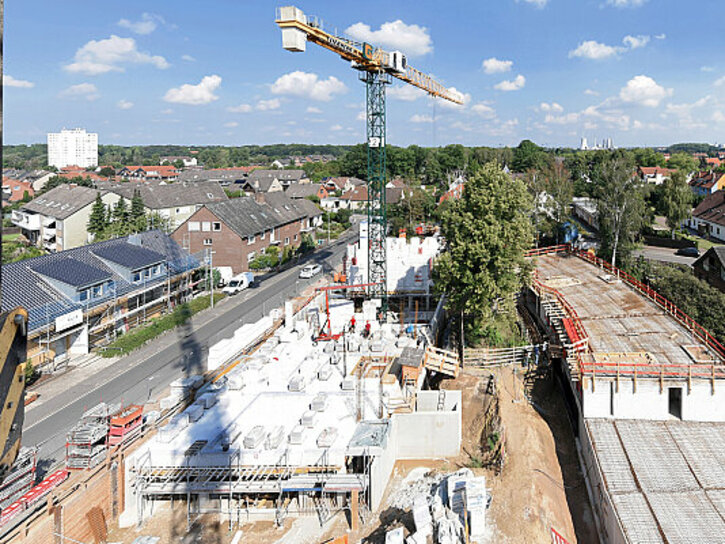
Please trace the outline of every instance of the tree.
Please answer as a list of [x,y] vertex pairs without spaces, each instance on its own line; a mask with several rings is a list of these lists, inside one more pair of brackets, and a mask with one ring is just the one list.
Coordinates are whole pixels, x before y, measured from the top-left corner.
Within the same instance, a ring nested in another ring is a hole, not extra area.
[[103,177],[109,178],[115,176],[115,169],[109,166],[105,166],[99,171],[99,175]]
[[447,250],[436,262],[435,273],[437,289],[446,295],[448,309],[460,318],[460,350],[464,345],[463,332],[465,315],[477,320],[487,320],[495,314],[514,311],[513,294],[521,289],[528,281],[531,267],[524,257],[524,252],[531,247],[533,232],[530,216],[532,205],[531,199],[522,180],[513,180],[494,162],[472,170],[461,199],[454,202],[444,213],[442,219],[442,232],[447,242]]
[[87,231],[95,236],[100,235],[107,228],[108,224],[105,205],[101,197],[101,193],[97,193],[96,198],[92,207],[87,226]]
[[113,213],[113,221],[118,222],[124,223],[128,221],[129,214],[125,199],[121,197],[114,208]]
[[129,216],[130,221],[133,225],[136,231],[145,230],[146,226],[145,207],[139,189],[135,189],[133,194]]
[[671,230],[673,240],[675,236],[675,231],[690,214],[693,194],[689,186],[686,181],[685,174],[681,171],[677,171],[669,178],[665,179],[663,186],[662,206],[666,217],[668,226]]
[[634,167],[631,161],[623,156],[617,157],[613,156],[598,166],[595,172],[595,177],[600,233],[602,240],[602,249],[605,254],[611,256],[612,265],[616,265],[618,250],[625,258],[631,250],[635,237],[639,232],[645,221],[645,203],[642,187],[634,173]]
[[523,140],[515,150],[511,166],[514,171],[519,172],[524,172],[530,169],[538,169],[542,166],[545,155],[544,150],[530,140]]
[[679,170],[687,175],[694,171],[698,168],[698,161],[688,153],[674,153],[667,163],[667,167]]
[[635,161],[637,166],[646,167],[664,166],[665,163],[664,156],[650,148],[638,148],[633,151]]

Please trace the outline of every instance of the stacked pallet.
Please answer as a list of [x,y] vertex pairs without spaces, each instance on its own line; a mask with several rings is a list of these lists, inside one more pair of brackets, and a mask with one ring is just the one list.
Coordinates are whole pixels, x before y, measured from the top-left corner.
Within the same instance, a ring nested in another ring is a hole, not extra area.
[[36,449],[24,447],[19,450],[18,455],[12,467],[0,485],[0,510],[4,510],[30,489],[34,483],[36,466]]
[[88,469],[97,465],[105,458],[111,417],[119,411],[120,405],[109,405],[105,403],[100,404],[85,412],[77,425],[73,427],[67,435],[66,450],[66,469]]
[[112,446],[120,444],[134,436],[140,432],[142,424],[143,408],[137,405],[130,405],[118,411],[110,418],[110,422],[108,438],[108,444]]

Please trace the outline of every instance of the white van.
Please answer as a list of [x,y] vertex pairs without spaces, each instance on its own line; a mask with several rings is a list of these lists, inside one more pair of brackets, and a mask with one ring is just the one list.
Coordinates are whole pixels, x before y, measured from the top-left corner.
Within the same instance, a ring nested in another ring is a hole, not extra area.
[[219,284],[215,287],[224,287],[230,282],[234,275],[232,269],[232,267],[228,266],[221,266],[214,269],[219,272]]
[[229,280],[228,285],[221,291],[224,293],[231,296],[253,285],[254,281],[254,275],[250,272],[246,272],[235,276]]

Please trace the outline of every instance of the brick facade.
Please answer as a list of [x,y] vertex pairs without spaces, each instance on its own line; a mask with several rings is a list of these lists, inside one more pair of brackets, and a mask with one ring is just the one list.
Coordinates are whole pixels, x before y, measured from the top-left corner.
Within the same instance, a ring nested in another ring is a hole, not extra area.
[[[259,255],[271,245],[272,232],[268,231],[262,236],[256,235],[251,243],[248,238],[243,239],[210,210],[206,207],[202,207],[184,222],[171,236],[179,245],[193,254],[204,251],[209,248],[213,251],[213,263],[214,267],[226,266],[231,267],[234,274],[249,271],[248,263],[250,254]],[[296,247],[301,243],[302,228],[310,221],[306,218],[274,228],[274,239],[281,251],[288,245]],[[189,230],[189,224],[193,222],[199,222],[202,226],[199,231]],[[204,230],[204,224],[209,224],[209,230]]]

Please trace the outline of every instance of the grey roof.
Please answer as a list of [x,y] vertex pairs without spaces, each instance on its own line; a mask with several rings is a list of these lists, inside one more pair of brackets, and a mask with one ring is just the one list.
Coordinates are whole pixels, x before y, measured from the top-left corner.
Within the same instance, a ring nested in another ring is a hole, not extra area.
[[85,263],[72,258],[67,258],[62,261],[53,261],[38,263],[31,267],[34,272],[76,287],[80,287],[99,283],[108,279],[112,276],[112,272]]
[[[304,200],[292,200],[282,192],[264,194],[264,203],[258,202],[252,197],[245,197],[233,199],[220,203],[208,205],[207,208],[231,229],[241,237],[253,236],[303,218],[321,214],[320,210],[312,202]],[[314,206],[314,211],[309,206],[305,202]]]
[[268,183],[275,179],[285,183],[297,183],[302,179],[306,178],[305,172],[300,169],[282,169],[272,170],[258,169],[252,171],[249,175],[249,181],[254,184],[257,180],[260,184],[264,181]]
[[[47,271],[56,268],[65,269],[70,262],[69,268],[73,270],[81,264],[92,267],[113,278],[115,289],[105,294],[104,297],[93,301],[94,305],[105,303],[110,297],[120,296],[137,288],[118,275],[98,257],[94,253],[102,248],[112,248],[116,246],[131,243],[163,255],[167,261],[171,274],[199,267],[199,262],[180,247],[176,242],[163,232],[155,230],[93,244],[3,265],[0,286],[2,290],[2,311],[8,311],[20,305],[29,311],[29,329],[34,330],[53,320],[58,316],[86,306],[73,302],[57,291],[34,270]],[[164,282],[165,277],[149,283]]]
[[699,265],[712,254],[718,259],[722,268],[725,268],[725,245],[721,245],[719,246],[714,246],[709,249],[693,262],[693,266]]
[[143,268],[165,261],[165,256],[161,253],[132,244],[126,243],[122,243],[112,246],[104,246],[93,249],[92,252],[99,257],[134,271]]
[[319,216],[323,214],[322,210],[313,202],[307,199],[298,199],[294,201],[294,204],[301,208],[304,213],[310,218]]
[[181,172],[178,177],[178,182],[220,181],[241,182],[247,179],[247,174],[241,169],[223,169],[218,170],[185,170]]
[[217,181],[179,182],[174,183],[152,182],[137,183],[121,182],[99,183],[97,187],[102,188],[119,195],[129,200],[133,198],[134,191],[138,189],[146,207],[154,210],[170,208],[179,206],[202,205],[227,200],[227,195]]
[[292,184],[285,190],[285,194],[291,198],[296,199],[306,198],[308,196],[316,196],[320,189],[320,183],[312,184],[307,183],[303,184],[296,183],[298,184]]
[[[95,188],[62,184],[52,189],[22,206],[22,209],[58,219],[65,219],[87,206],[93,203],[99,191]],[[102,190],[100,194],[105,194]]]

